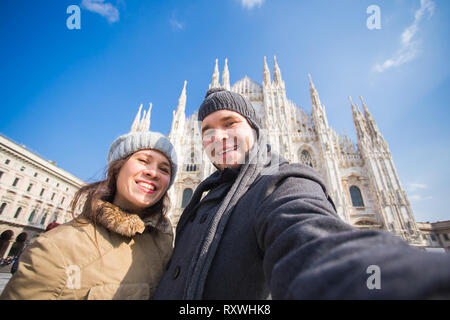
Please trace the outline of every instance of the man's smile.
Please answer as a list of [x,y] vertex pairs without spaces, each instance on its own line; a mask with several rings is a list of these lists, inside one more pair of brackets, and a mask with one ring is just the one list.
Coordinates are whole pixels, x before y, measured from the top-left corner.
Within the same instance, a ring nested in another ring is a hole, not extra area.
[[236,146],[230,147],[220,152],[218,152],[218,155],[222,155],[228,152],[237,150],[238,148],[237,144]]

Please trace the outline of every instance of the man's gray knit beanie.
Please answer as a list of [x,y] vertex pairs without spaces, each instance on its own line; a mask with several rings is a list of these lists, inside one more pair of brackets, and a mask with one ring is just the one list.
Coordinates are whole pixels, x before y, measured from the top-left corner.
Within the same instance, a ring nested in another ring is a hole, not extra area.
[[142,121],[140,118],[141,107],[129,133],[120,136],[111,145],[108,155],[108,165],[113,161],[126,158],[128,156],[140,150],[151,149],[156,150],[164,154],[170,162],[171,166],[171,177],[169,187],[172,185],[175,179],[177,171],[177,155],[175,149],[169,139],[160,133],[148,131],[150,120],[150,108],[146,117],[145,110]]
[[252,127],[258,131],[262,128],[262,123],[253,106],[249,100],[240,94],[221,88],[214,88],[207,91],[205,98],[198,111],[198,120],[201,121],[213,112],[220,110],[229,110],[237,112],[247,119]]

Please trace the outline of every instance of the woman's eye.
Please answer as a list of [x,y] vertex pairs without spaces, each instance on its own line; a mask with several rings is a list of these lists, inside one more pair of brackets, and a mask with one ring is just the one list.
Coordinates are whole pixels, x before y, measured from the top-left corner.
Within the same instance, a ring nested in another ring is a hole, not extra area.
[[139,159],[137,160],[143,163],[147,163],[147,160],[143,159]]
[[169,169],[165,168],[161,168],[160,170],[165,173],[169,174]]

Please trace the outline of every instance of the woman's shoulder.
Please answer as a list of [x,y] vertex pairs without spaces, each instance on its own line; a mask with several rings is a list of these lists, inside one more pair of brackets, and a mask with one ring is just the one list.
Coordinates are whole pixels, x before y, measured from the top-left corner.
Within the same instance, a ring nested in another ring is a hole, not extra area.
[[99,257],[99,251],[103,253],[111,249],[111,236],[107,230],[101,225],[94,225],[89,219],[76,219],[60,225],[49,231],[42,234],[35,240],[56,248],[68,261],[73,261],[78,260],[83,256],[89,260],[91,260]]
[[93,237],[94,229],[93,223],[86,219],[81,219],[77,220],[72,220],[56,227],[49,231],[43,233],[37,238],[42,240],[46,239],[48,241],[54,242],[60,245],[67,243],[71,244],[73,241],[82,239],[83,238],[90,238],[92,235]]

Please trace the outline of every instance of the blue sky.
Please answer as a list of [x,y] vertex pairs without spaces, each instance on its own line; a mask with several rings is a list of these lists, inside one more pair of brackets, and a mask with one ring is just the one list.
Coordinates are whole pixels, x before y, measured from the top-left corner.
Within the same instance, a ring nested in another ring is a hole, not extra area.
[[[227,57],[232,84],[246,75],[258,82],[262,82],[263,59],[266,55],[271,69],[275,54],[285,82],[288,98],[307,111],[311,110],[307,74],[311,73],[322,102],[326,107],[329,123],[339,133],[346,133],[356,141],[348,95],[359,102],[358,96],[363,96],[390,148],[402,183],[409,196],[417,221],[449,220],[450,216],[446,201],[450,196],[450,137],[448,104],[450,100],[450,33],[450,2],[446,0],[319,0],[315,1],[285,0],[225,0],[171,1],[91,0],[51,1],[0,1],[0,99],[1,103],[0,132],[44,157],[57,162],[60,167],[89,183],[102,177],[106,164],[106,156],[111,142],[119,135],[127,132],[140,104],[153,103],[151,129],[168,135],[172,118],[184,81],[188,79],[187,94],[187,114],[192,114],[199,106],[211,80],[215,59],[219,59],[221,71]],[[81,10],[81,29],[68,30],[66,22],[70,15],[66,12],[68,5],[78,5]],[[378,5],[381,15],[381,29],[368,30],[366,22],[370,15],[366,11],[370,5]]]

